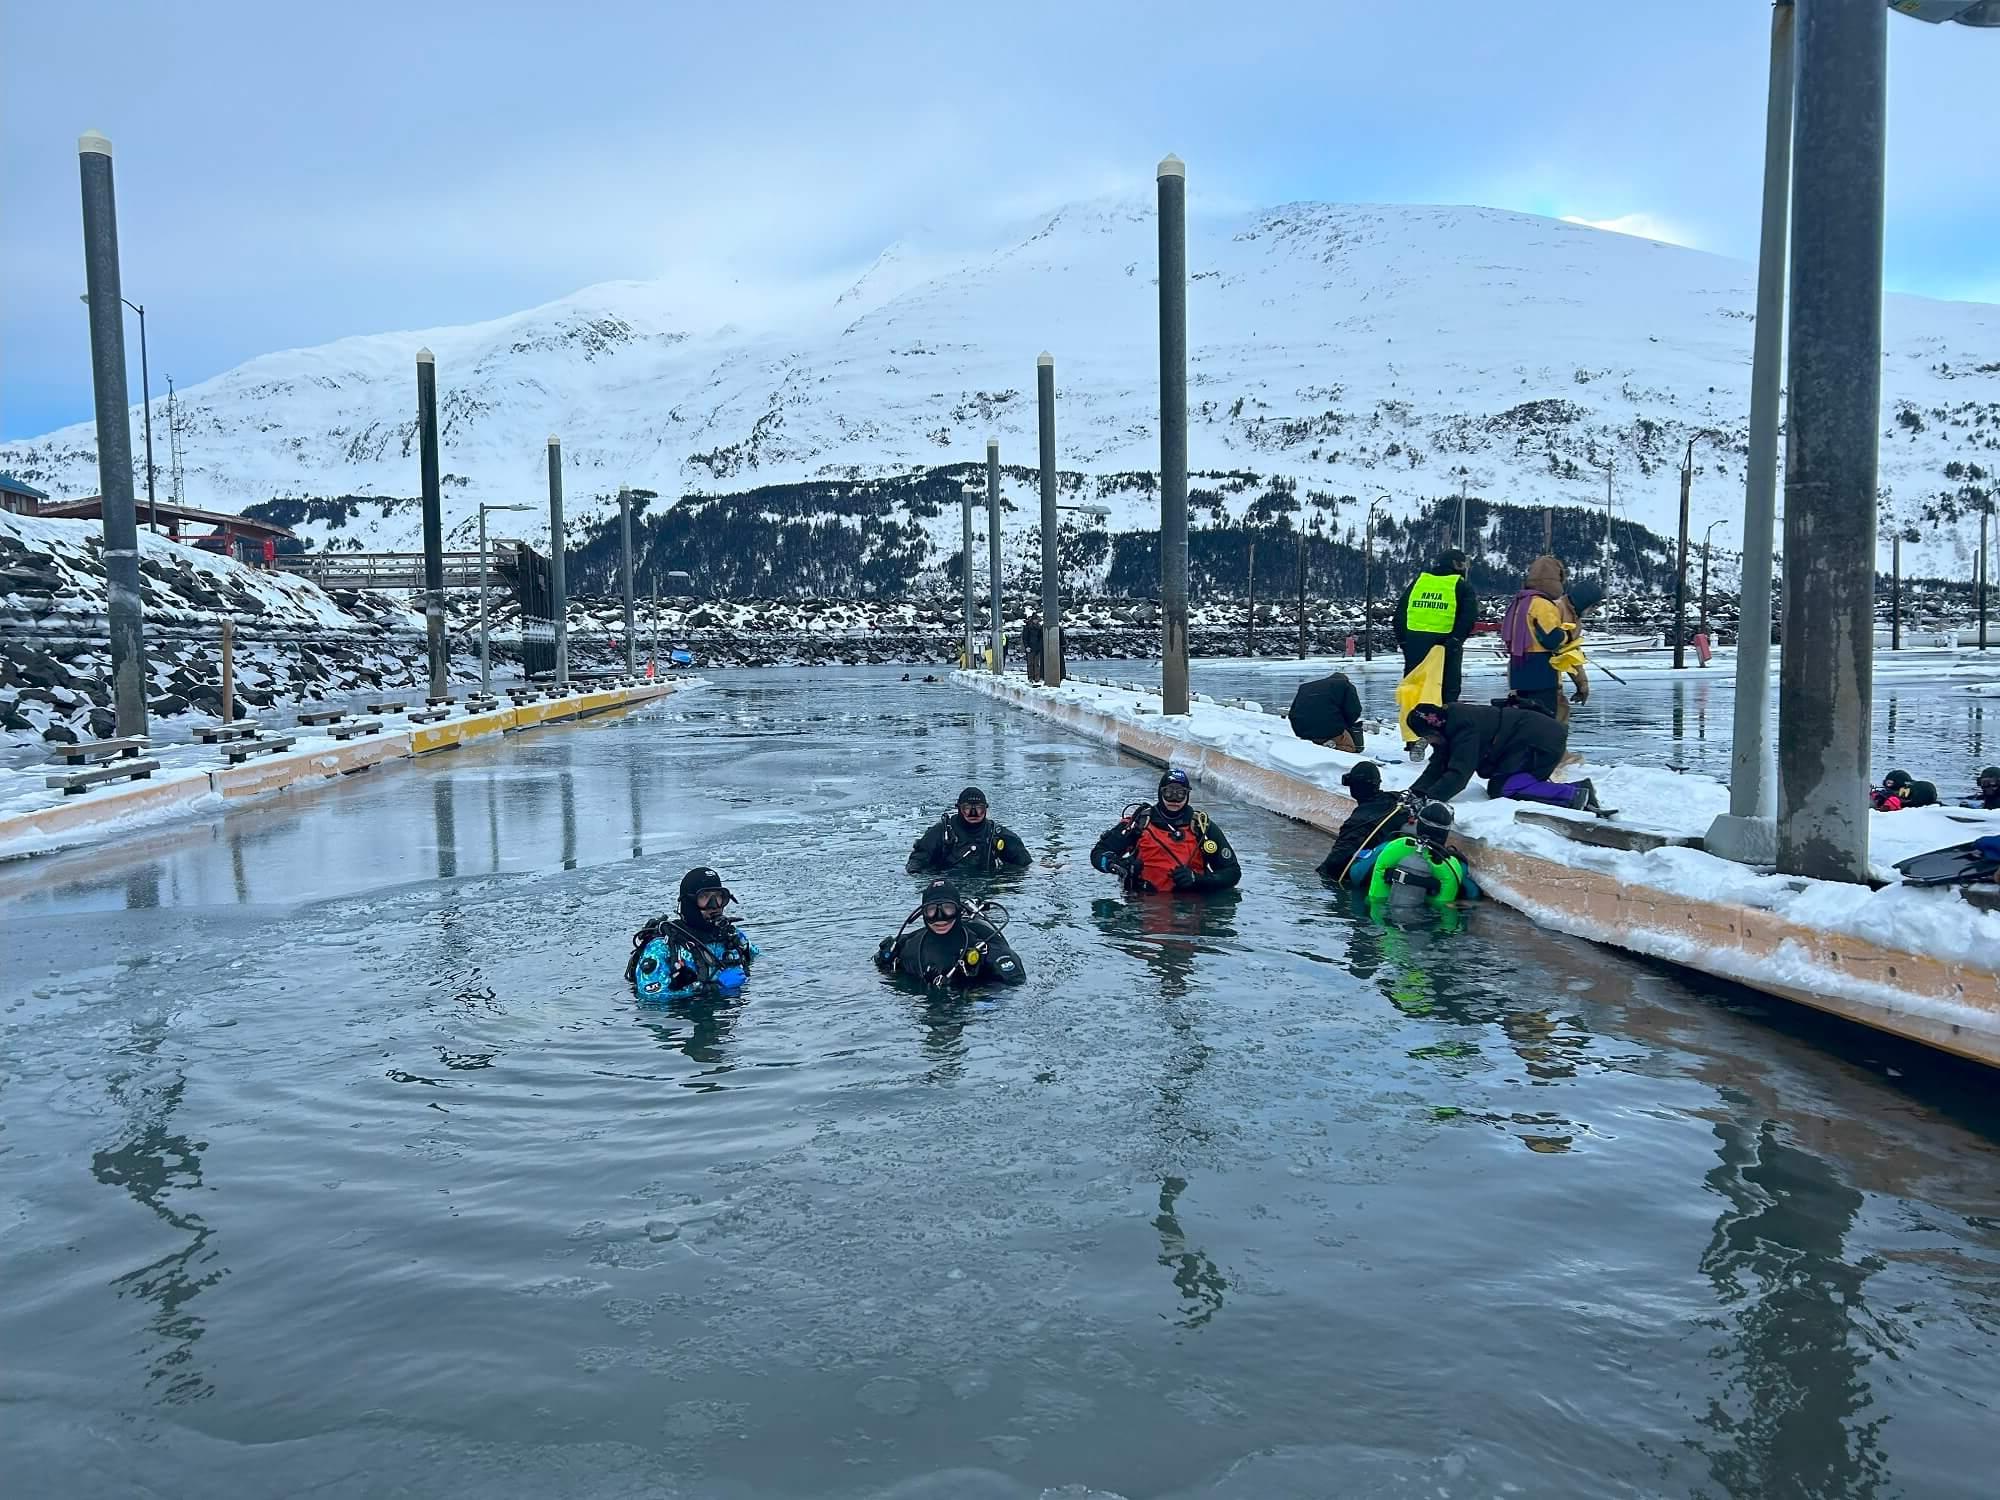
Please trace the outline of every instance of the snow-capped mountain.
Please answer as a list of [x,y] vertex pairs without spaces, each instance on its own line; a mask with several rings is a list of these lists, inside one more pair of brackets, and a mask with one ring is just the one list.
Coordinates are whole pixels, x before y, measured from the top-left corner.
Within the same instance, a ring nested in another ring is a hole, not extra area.
[[[1115,529],[1146,527],[1156,515],[1150,484],[1109,478],[1157,469],[1156,223],[1144,197],[1065,206],[976,256],[896,243],[819,317],[779,330],[718,326],[663,283],[612,282],[491,323],[360,337],[265,356],[181,393],[189,500],[234,507],[281,496],[416,495],[414,356],[425,345],[437,355],[447,523],[462,528],[478,500],[542,502],[546,436],[563,437],[570,513],[588,518],[624,483],[672,498],[810,478],[873,476],[982,459],[990,436],[1011,465],[1036,463],[1035,355],[1048,348],[1057,358],[1061,466],[1097,477]],[[1457,491],[1529,505],[1602,506],[1609,462],[1619,517],[1672,533],[1681,448],[1697,432],[1694,522],[1740,521],[1755,268],[1734,260],[1555,220],[1480,208],[1295,204],[1190,220],[1191,466],[1244,472],[1294,485],[1302,520],[1325,513],[1342,534],[1380,492],[1400,514]],[[1905,568],[1964,574],[1976,526],[1958,519],[1987,497],[2000,456],[2000,307],[1893,296],[1886,300],[1881,473],[1886,513],[1925,537],[1905,550]],[[0,446],[0,465],[62,497],[97,489],[92,425]],[[308,520],[307,534],[345,546],[415,546],[415,507],[363,507],[334,531]],[[1237,516],[1265,487],[1257,482],[1202,502],[1195,524]],[[940,551],[956,549],[957,518],[926,520]],[[1032,484],[1010,480],[1010,498],[1032,505]]]

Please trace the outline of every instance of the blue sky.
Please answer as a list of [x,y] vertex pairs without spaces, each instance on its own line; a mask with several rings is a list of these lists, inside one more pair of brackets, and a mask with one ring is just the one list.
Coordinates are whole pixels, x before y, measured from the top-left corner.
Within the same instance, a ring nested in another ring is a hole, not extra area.
[[[29,436],[90,415],[75,137],[96,128],[115,142],[124,290],[147,305],[156,396],[169,372],[186,386],[261,352],[359,333],[474,321],[544,302],[601,279],[668,276],[733,317],[780,317],[788,299],[855,270],[904,233],[981,245],[993,224],[1073,199],[1150,184],[1154,162],[1170,149],[1188,160],[1193,203],[1255,205],[1305,198],[1474,203],[1632,225],[1727,255],[1755,255],[1769,8],[1758,0],[1586,4],[1583,0],[1326,0],[1257,6],[1084,3],[686,6],[662,3],[349,3],[339,7],[101,2],[0,5],[0,436]],[[1891,19],[1888,273],[1894,289],[2000,301],[2000,164],[1989,143],[2000,33]]]

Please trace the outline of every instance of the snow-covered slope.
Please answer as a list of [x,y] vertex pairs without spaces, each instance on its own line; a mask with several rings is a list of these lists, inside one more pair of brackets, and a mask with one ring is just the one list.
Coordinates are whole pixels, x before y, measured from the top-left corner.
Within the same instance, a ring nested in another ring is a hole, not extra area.
[[[1061,463],[1102,477],[1157,468],[1156,229],[1142,197],[1073,204],[969,258],[899,241],[818,319],[777,331],[715,326],[661,283],[612,283],[488,324],[361,337],[262,357],[184,393],[189,498],[234,507],[273,497],[416,493],[413,356],[421,345],[437,353],[448,520],[462,525],[479,500],[540,502],[547,434],[564,437],[571,513],[588,517],[621,483],[675,497],[812,477],[869,475],[981,459],[990,435],[1010,463],[1035,463],[1034,358],[1045,347],[1057,355]],[[1293,479],[1305,518],[1327,510],[1342,533],[1382,491],[1400,513],[1466,485],[1474,495],[1531,504],[1602,505],[1605,462],[1612,463],[1620,517],[1672,531],[1681,445],[1698,430],[1721,435],[1697,444],[1696,525],[1739,516],[1755,273],[1748,264],[1578,225],[1482,208],[1297,204],[1236,216],[1193,216],[1190,249],[1192,466]],[[1947,521],[1987,494],[2000,453],[2000,307],[1895,296],[1886,300],[1882,478],[1889,513],[1924,532],[1904,566],[1963,574],[1973,528]],[[0,465],[61,496],[95,491],[94,429],[82,425],[0,448]],[[418,531],[414,508],[371,508],[330,535],[339,545],[412,546]],[[1149,488],[1109,484],[1113,529],[1143,526],[1153,511]],[[942,548],[956,547],[956,517],[933,522]],[[1252,485],[1223,501],[1234,516],[1262,490]]]

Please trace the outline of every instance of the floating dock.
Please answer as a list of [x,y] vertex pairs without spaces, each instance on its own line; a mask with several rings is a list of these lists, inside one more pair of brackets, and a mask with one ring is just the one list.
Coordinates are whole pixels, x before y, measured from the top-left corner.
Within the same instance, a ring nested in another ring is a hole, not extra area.
[[105,787],[0,817],[0,858],[20,857],[92,842],[132,828],[266,794],[314,785],[388,761],[424,756],[496,735],[589,718],[667,696],[685,684],[662,678],[640,684],[587,689],[488,710],[467,712],[434,722],[387,725],[379,732],[342,741],[315,736],[309,746],[214,768],[179,766],[163,768],[149,779]]
[[[1574,859],[1554,859],[1463,830],[1454,834],[1484,892],[1548,928],[1737,983],[1986,1064],[2000,1067],[2000,941],[1971,953],[1925,953],[1751,904],[1689,894],[1684,883],[1650,884],[1644,877],[1645,852],[1593,850],[1580,840]],[[1011,676],[960,671],[963,684],[1156,765],[1177,765],[1199,780],[1282,815],[1333,833],[1355,806],[1348,797],[1299,774],[1255,761],[1190,736],[1187,721],[1156,715],[1144,723]],[[2000,925],[2000,916],[1975,911],[1952,889],[1901,892],[1906,898],[1965,906],[1948,914],[1955,920]],[[1789,895],[1823,883],[1772,880],[1767,883]]]

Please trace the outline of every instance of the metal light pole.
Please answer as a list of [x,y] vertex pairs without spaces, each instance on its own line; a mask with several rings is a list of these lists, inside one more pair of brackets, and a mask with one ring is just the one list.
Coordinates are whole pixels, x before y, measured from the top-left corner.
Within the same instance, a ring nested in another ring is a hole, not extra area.
[[1605,465],[1606,481],[1606,520],[1601,571],[1605,587],[1609,590],[1613,556],[1612,505],[1614,464],[1608,461]]
[[566,549],[563,505],[561,444],[558,437],[551,435],[548,441],[548,470],[551,561],[550,570],[554,640],[554,681],[558,691],[566,688],[569,680],[566,577],[565,555]]
[[1785,286],[1790,204],[1795,10],[1789,0],[1779,0],[1772,12],[1761,230],[1755,323],[1732,736],[1729,812],[1715,819],[1704,843],[1711,852],[1744,862],[1763,863],[1775,857],[1774,792],[1770,720],[1771,593],[1777,451],[1785,314]]
[[636,629],[630,503],[630,489],[621,485],[618,496],[621,519],[622,544],[621,567],[626,664],[625,669],[627,676],[637,676]]
[[435,361],[431,350],[419,349],[416,359],[419,410],[420,466],[429,696],[439,700],[446,695],[448,664],[442,557],[442,536]]
[[1891,602],[1892,650],[1901,651],[1900,573],[1900,556],[1901,536],[1899,531],[1892,536],[1892,585]]
[[1863,0],[1815,0],[1799,17],[1797,112],[1793,196],[1788,457],[1785,476],[1784,623],[1781,651],[1777,868],[1787,874],[1858,883],[1868,879],[1868,803],[1880,379],[1887,9]]
[[[142,388],[149,515],[149,527],[157,534],[159,529],[155,486],[156,478],[150,411],[150,388],[145,307],[121,296],[119,300],[139,315],[142,356]],[[91,299],[87,291],[79,298],[87,305]]]
[[136,519],[132,485],[127,372],[125,363],[111,142],[99,133],[89,131],[79,138],[79,164],[103,536],[116,733],[121,737],[143,738],[148,732],[147,675]]
[[962,526],[962,566],[964,645],[963,661],[966,670],[972,670],[974,665],[974,596],[971,559],[973,543],[972,510],[973,498],[977,492],[976,486],[966,483],[961,486]]
[[1372,531],[1377,508],[1389,499],[1388,495],[1382,494],[1371,504],[1366,520],[1364,546],[1364,591],[1363,652],[1365,661],[1372,661],[1373,574],[1372,565]]
[[1468,549],[1467,511],[1466,506],[1466,468],[1462,464],[1456,470],[1459,481],[1457,548]]
[[1247,572],[1247,605],[1246,634],[1247,654],[1254,659],[1256,654],[1255,633],[1255,576],[1256,544],[1253,538],[1249,544]]
[[1042,683],[1049,687],[1059,686],[1062,679],[1062,602],[1059,573],[1059,532],[1056,456],[1054,359],[1045,351],[1037,359],[1041,504]]
[[1160,522],[1160,583],[1162,614],[1162,713],[1185,716],[1189,711],[1187,481],[1187,367],[1185,166],[1178,157],[1170,154],[1157,165],[1161,431]]
[[478,507],[479,565],[480,575],[479,606],[480,654],[480,685],[482,694],[490,694],[489,581],[487,514],[492,511],[525,511],[532,507],[518,504],[490,504],[482,502]]
[[1978,644],[1981,651],[1988,649],[1988,537],[1991,506],[1990,500],[1980,514],[1980,533],[1977,576]]
[[1709,570],[1712,533],[1716,526],[1729,524],[1724,520],[1719,519],[1710,522],[1705,530],[1702,548],[1702,566],[1699,623],[1700,633],[1707,635],[1709,628]]
[[1004,669],[1004,635],[1001,531],[999,442],[990,439],[987,444],[987,479],[989,582],[991,601],[991,672],[998,676]]
[[1297,657],[1301,660],[1305,659],[1307,652],[1306,597],[1308,550],[1309,537],[1304,528],[1298,530],[1299,546],[1298,573],[1298,609],[1297,616],[1298,628]]
[[1694,438],[1689,438],[1680,474],[1680,499],[1675,601],[1675,636],[1673,650],[1673,668],[1684,671],[1686,626],[1685,603],[1689,542],[1689,516]]

